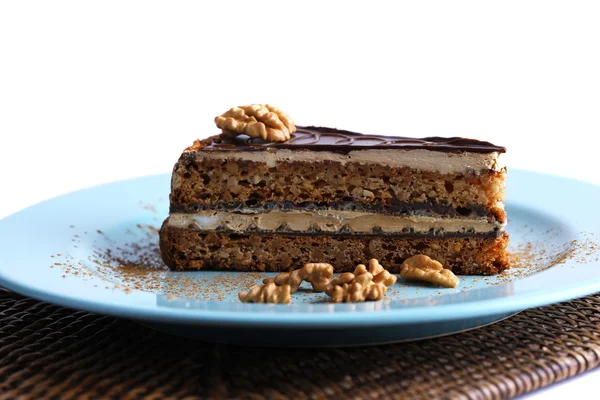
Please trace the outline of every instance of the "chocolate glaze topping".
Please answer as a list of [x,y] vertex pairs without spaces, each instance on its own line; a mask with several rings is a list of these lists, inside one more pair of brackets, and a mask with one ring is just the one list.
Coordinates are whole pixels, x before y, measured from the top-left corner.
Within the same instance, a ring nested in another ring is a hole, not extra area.
[[231,150],[242,151],[263,150],[271,148],[280,149],[346,152],[357,150],[378,149],[401,149],[406,150],[421,149],[444,152],[464,152],[485,153],[498,152],[503,153],[507,150],[503,147],[494,145],[488,142],[458,137],[445,138],[441,137],[434,137],[416,138],[374,135],[370,135],[332,128],[308,126],[309,127],[298,126],[296,131],[287,142],[269,142],[243,135],[232,138],[216,136],[201,150]]

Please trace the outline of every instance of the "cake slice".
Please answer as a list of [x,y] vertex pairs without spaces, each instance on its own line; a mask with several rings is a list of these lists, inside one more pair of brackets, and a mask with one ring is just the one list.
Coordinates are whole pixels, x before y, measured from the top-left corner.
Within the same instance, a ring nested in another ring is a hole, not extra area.
[[160,246],[164,261],[173,270],[213,269],[243,271],[283,271],[301,267],[308,262],[324,262],[332,264],[338,272],[353,270],[357,264],[375,257],[388,269],[396,272],[405,259],[417,254],[426,254],[459,274],[496,274],[508,268],[506,218],[504,203],[506,168],[498,161],[505,148],[473,139],[430,137],[420,139],[371,135],[321,127],[298,127],[288,141],[271,142],[242,135],[220,135],[196,142],[184,151],[174,168],[170,200],[170,214],[163,224],[160,233]]

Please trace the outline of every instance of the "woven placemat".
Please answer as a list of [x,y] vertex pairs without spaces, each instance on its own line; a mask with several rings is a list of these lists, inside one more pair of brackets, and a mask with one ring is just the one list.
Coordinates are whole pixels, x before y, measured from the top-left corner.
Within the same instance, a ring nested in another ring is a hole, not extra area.
[[24,297],[0,288],[0,399],[83,398],[187,398],[303,399],[308,398],[507,398],[534,390],[594,368],[600,363],[600,294],[557,305],[526,311],[499,323],[476,330],[447,337],[402,344],[336,349],[262,349],[207,343],[160,333],[130,321],[62,308]]

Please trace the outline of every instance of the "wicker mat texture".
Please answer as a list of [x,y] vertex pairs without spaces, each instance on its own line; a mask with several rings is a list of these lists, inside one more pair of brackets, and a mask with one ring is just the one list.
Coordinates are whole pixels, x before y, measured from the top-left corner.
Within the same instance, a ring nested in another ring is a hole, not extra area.
[[600,363],[600,294],[561,304],[527,311],[488,327],[447,337],[402,344],[336,349],[265,349],[213,344],[162,334],[129,321],[58,307],[24,297],[0,288],[0,399],[90,398],[160,399],[181,398],[313,399],[340,398],[372,399],[417,398],[463,398],[482,399],[511,397],[534,390],[594,368]]

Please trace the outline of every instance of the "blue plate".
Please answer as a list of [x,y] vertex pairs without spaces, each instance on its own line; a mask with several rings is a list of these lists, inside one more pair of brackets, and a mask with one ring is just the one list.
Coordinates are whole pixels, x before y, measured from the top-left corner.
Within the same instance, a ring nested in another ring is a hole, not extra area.
[[[406,284],[401,280],[389,290],[384,301],[355,304],[329,304],[324,296],[304,290],[295,294],[291,305],[240,304],[236,293],[270,274],[209,272],[176,273],[167,271],[159,264],[156,248],[157,235],[156,230],[168,212],[169,175],[160,175],[108,184],[58,197],[27,209],[0,221],[0,285],[28,296],[67,307],[132,319],[161,330],[211,340],[256,345],[315,346],[328,345],[355,345],[419,339],[462,331],[494,322],[527,308],[563,301],[600,291],[600,263],[593,248],[594,236],[600,229],[600,217],[596,209],[600,201],[600,188],[583,182],[518,170],[510,170],[507,203],[512,251],[528,255],[526,264],[494,277],[461,277],[461,283],[457,289],[443,289]],[[150,270],[143,273],[121,265],[136,264]]]

